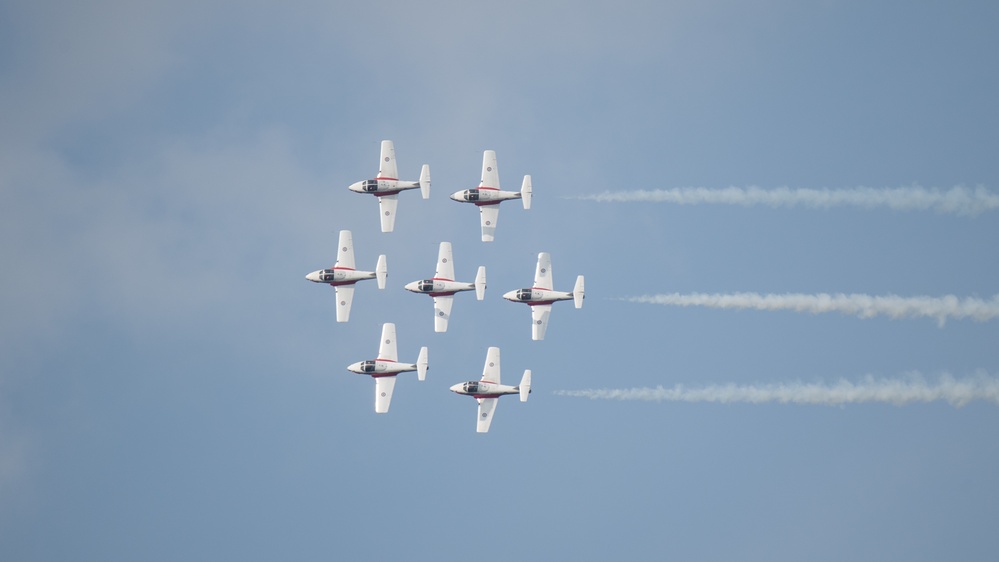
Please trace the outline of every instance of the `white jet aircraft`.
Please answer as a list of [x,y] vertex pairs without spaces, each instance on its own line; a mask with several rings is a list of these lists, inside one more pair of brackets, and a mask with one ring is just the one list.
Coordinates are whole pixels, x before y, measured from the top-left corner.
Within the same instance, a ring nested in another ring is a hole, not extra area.
[[493,241],[495,233],[499,210],[499,204],[503,201],[514,199],[522,199],[524,210],[530,209],[532,196],[531,175],[525,175],[520,192],[501,191],[497,164],[496,153],[492,150],[485,150],[483,156],[483,160],[481,180],[478,188],[459,191],[452,194],[450,198],[456,201],[472,203],[478,206],[480,211],[481,241],[486,242]]
[[519,394],[521,402],[526,402],[531,391],[531,370],[525,370],[520,385],[516,386],[500,385],[500,351],[498,347],[489,347],[481,380],[455,384],[449,388],[453,392],[474,397],[478,403],[477,432],[484,433],[488,431],[500,396],[511,394]]
[[393,141],[384,139],[381,143],[381,155],[379,172],[375,178],[356,182],[350,185],[349,189],[354,192],[371,194],[378,197],[381,217],[381,232],[393,232],[398,198],[398,193],[402,191],[419,188],[422,194],[423,199],[429,199],[431,179],[429,165],[423,164],[420,179],[416,181],[399,181]]
[[582,307],[584,296],[584,275],[578,275],[573,292],[562,292],[552,290],[553,285],[550,255],[545,252],[539,253],[533,287],[510,291],[504,294],[503,298],[511,301],[524,303],[530,305],[532,312],[532,340],[544,340],[552,303],[563,300],[573,300],[577,309]]
[[437,267],[433,278],[409,283],[404,288],[412,292],[428,294],[433,297],[435,314],[435,332],[446,332],[453,304],[453,296],[456,292],[475,290],[478,301],[483,299],[486,286],[486,274],[484,266],[479,266],[474,283],[454,282],[454,268],[452,256],[452,248],[450,242],[440,242]]
[[375,392],[375,413],[387,413],[389,409],[397,374],[417,370],[419,380],[424,382],[428,365],[428,347],[421,347],[416,364],[399,363],[398,358],[396,340],[396,329],[394,323],[385,323],[382,328],[381,340],[377,359],[358,362],[352,364],[347,367],[349,371],[359,374],[368,375],[374,378],[376,383]]
[[325,283],[334,287],[336,293],[337,303],[336,314],[337,322],[348,322],[356,282],[363,280],[376,278],[379,289],[384,289],[387,275],[387,264],[385,254],[380,255],[374,272],[356,270],[355,265],[351,231],[342,229],[339,234],[339,247],[337,260],[332,269],[326,269],[315,271],[306,275],[306,279],[318,283]]

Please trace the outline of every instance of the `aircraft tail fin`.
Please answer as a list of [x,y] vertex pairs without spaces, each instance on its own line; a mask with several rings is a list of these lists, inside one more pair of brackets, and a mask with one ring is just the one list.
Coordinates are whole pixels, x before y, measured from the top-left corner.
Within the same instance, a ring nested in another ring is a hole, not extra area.
[[523,181],[521,191],[523,206],[525,210],[529,210],[531,206],[532,194],[532,181],[530,175],[525,175]]
[[521,382],[519,386],[520,400],[521,402],[525,402],[528,400],[528,396],[531,391],[531,377],[532,373],[530,369],[524,370],[524,373]]
[[428,164],[424,164],[422,167],[421,174],[419,182],[422,196],[423,199],[428,199],[430,195],[431,178],[430,175],[430,168]]
[[475,290],[477,298],[480,301],[484,299],[486,284],[486,273],[485,266],[479,266],[475,280]]
[[425,381],[427,371],[429,367],[428,360],[428,348],[424,346],[421,348],[417,362],[418,381]]
[[577,309],[581,308],[583,304],[584,294],[584,276],[580,274],[577,278],[573,292],[574,304]]
[[379,289],[384,289],[386,285],[387,271],[387,259],[385,254],[379,255],[379,257],[376,266],[376,278]]

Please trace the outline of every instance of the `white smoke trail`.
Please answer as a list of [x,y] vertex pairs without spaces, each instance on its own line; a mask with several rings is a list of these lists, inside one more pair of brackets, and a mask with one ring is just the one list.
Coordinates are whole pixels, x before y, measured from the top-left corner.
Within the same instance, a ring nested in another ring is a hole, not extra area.
[[682,385],[667,388],[660,386],[652,388],[567,390],[554,391],[556,395],[594,399],[688,402],[741,403],[759,404],[765,403],[837,405],[876,402],[902,405],[914,402],[945,401],[958,408],[974,400],[984,400],[999,405],[999,379],[982,372],[973,377],[958,380],[945,373],[934,383],[929,383],[919,373],[913,373],[904,378],[879,380],[869,376],[856,383],[841,379],[832,385],[800,382],[754,385],[713,385],[697,388],[687,388]]
[[722,204],[747,206],[766,205],[773,207],[788,207],[801,206],[809,208],[824,209],[839,206],[855,206],[865,208],[886,207],[896,210],[933,210],[938,212],[962,215],[975,215],[988,211],[999,209],[999,196],[980,186],[973,189],[962,186],[953,187],[945,190],[918,186],[894,188],[872,188],[862,187],[839,189],[786,188],[766,189],[753,186],[745,188],[733,187],[718,189],[688,187],[668,189],[628,191],[607,191],[597,194],[577,196],[572,198],[602,202],[658,202],[685,205],[708,204]]
[[915,297],[885,296],[874,296],[862,294],[762,294],[754,293],[710,294],[697,293],[689,294],[673,293],[622,298],[629,302],[679,306],[699,306],[726,309],[786,310],[814,313],[838,312],[865,318],[886,315],[894,319],[924,317],[935,318],[941,327],[948,318],[962,319],[969,318],[983,322],[999,317],[999,294],[988,300],[977,298],[959,298],[953,295],[938,297],[919,296]]

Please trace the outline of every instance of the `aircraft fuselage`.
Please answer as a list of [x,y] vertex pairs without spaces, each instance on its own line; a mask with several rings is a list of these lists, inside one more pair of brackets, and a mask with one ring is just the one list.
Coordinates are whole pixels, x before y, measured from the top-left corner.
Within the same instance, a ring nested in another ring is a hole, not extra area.
[[348,189],[355,192],[371,194],[377,196],[382,196],[396,194],[405,190],[420,188],[420,182],[400,181],[394,178],[384,178],[380,177],[374,179],[358,181],[348,186]]
[[329,284],[333,286],[353,284],[358,281],[376,278],[376,272],[362,271],[351,269],[334,267],[334,268],[315,271],[307,275],[305,279],[318,283],[322,283]]
[[524,303],[529,305],[550,304],[557,301],[566,300],[571,300],[574,298],[573,293],[569,292],[555,291],[545,289],[533,288],[525,288],[507,292],[503,296],[504,299],[514,302]]
[[402,363],[380,359],[362,361],[351,364],[346,368],[351,372],[375,377],[386,376],[394,376],[403,372],[416,371],[418,367],[416,364]]
[[486,381],[469,381],[451,386],[450,390],[458,394],[471,396],[477,399],[486,398],[495,398],[504,395],[515,394],[519,394],[520,390],[520,386],[512,386],[494,383]]
[[406,290],[416,293],[428,294],[431,296],[439,296],[452,295],[457,292],[473,290],[476,289],[474,283],[467,283],[435,278],[411,282],[404,286]]
[[480,206],[496,204],[506,200],[518,199],[522,198],[521,192],[503,191],[495,188],[483,187],[454,192],[450,197],[454,201],[472,203]]

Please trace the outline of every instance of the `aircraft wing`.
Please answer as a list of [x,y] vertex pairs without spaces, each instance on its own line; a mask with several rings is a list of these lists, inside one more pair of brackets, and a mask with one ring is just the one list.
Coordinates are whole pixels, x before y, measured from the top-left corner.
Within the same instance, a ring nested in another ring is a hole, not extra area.
[[434,297],[434,312],[435,332],[446,332],[450,316],[453,303],[453,295],[443,295]]
[[394,224],[398,199],[398,193],[387,194],[389,195],[378,196],[382,232],[392,232],[394,228]]
[[336,310],[337,322],[347,322],[349,318],[354,291],[354,285],[341,285],[335,286],[336,300]]
[[381,145],[380,164],[378,178],[397,180],[398,176],[395,152],[393,141],[389,140],[382,140]]
[[499,211],[499,204],[492,204],[490,205],[483,205],[479,206],[480,214],[481,236],[481,241],[486,242],[493,241],[495,234]]
[[487,351],[487,356],[484,367],[482,379],[480,380],[491,382],[498,384],[501,382],[500,363],[500,349],[497,347],[489,347]]
[[435,274],[435,278],[453,281],[455,280],[454,271],[452,249],[450,242],[440,242],[439,252]]
[[388,413],[392,396],[396,380],[396,376],[383,376],[381,377],[375,377],[376,386],[375,387],[375,409],[376,413]]
[[482,174],[479,188],[487,188],[500,189],[500,185],[497,162],[495,150],[486,150],[483,154]]
[[539,253],[534,282],[534,288],[553,290],[553,286],[550,255],[546,252]]
[[339,242],[337,258],[335,267],[350,269],[355,269],[355,264],[352,240],[352,234],[350,230],[341,230],[339,233]]
[[532,340],[543,340],[544,338],[551,310],[551,304],[539,304],[531,306],[532,314]]
[[378,359],[395,362],[398,361],[396,338],[396,328],[394,323],[385,323],[383,325],[378,355]]
[[479,400],[477,426],[477,432],[482,433],[488,432],[489,428],[491,424],[496,407],[498,403],[498,398],[483,398]]

